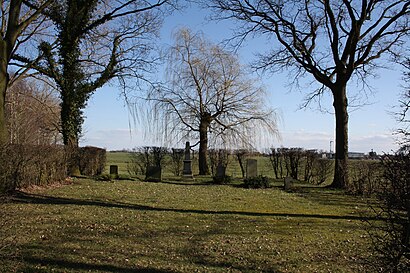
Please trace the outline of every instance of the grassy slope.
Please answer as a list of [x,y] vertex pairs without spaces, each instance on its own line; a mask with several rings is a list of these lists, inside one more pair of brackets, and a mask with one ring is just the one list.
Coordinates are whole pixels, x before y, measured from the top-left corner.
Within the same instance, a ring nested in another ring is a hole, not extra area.
[[14,238],[7,249],[0,250],[0,271],[7,272],[17,268],[19,272],[357,272],[364,271],[362,262],[368,251],[368,239],[361,219],[363,211],[367,206],[364,201],[335,191],[319,188],[300,188],[297,192],[287,193],[276,187],[264,190],[250,190],[228,185],[217,186],[200,184],[158,183],[119,181],[112,183],[87,180],[77,180],[72,185],[23,194],[14,198],[10,203],[0,204],[1,222],[6,224],[0,238]]

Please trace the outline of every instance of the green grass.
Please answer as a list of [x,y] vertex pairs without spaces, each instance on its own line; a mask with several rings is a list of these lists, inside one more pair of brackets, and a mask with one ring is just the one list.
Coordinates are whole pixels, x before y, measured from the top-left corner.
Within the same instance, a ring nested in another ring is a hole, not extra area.
[[109,166],[112,165],[116,165],[118,166],[119,174],[122,175],[128,175],[127,163],[130,162],[131,159],[128,152],[107,152],[107,161],[105,171],[105,173],[109,174]]
[[[198,182],[180,182],[152,183],[135,181],[97,182],[80,178],[70,185],[20,194],[0,205],[2,233],[0,237],[0,272],[112,272],[366,272],[364,262],[368,254],[369,240],[362,221],[367,207],[366,202],[338,191],[321,188],[300,186],[293,192],[286,192],[278,187],[261,190],[252,190],[230,185],[208,185]],[[1,249],[2,242],[9,245],[6,249]]]

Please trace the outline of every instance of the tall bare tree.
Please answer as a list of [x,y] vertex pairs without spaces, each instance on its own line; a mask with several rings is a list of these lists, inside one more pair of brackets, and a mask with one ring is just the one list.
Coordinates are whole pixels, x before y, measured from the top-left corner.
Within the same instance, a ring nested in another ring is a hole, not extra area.
[[9,66],[14,54],[22,49],[24,45],[28,44],[33,37],[41,28],[42,24],[44,21],[44,17],[40,18],[41,12],[54,1],[50,0],[26,1],[20,0],[1,0],[0,3],[1,12],[0,31],[0,115],[0,143],[8,142],[7,130],[5,116],[5,100],[6,92],[10,82]]
[[254,80],[250,79],[239,62],[236,56],[209,42],[200,34],[194,34],[189,30],[183,29],[175,34],[175,45],[171,48],[168,69],[169,86],[152,90],[147,99],[152,102],[163,133],[171,135],[188,136],[199,139],[199,174],[209,174],[207,159],[207,153],[209,140],[207,135],[222,139],[226,142],[248,142],[261,128],[270,133],[276,133],[276,124],[273,111],[264,106],[264,90],[257,86]]
[[321,87],[308,95],[306,100],[310,101],[321,96],[326,90],[330,91],[333,97],[333,105],[336,123],[336,157],[334,177],[332,186],[341,188],[347,185],[348,177],[347,165],[348,143],[348,109],[347,86],[349,81],[354,78],[364,82],[366,78],[378,65],[375,60],[389,53],[399,53],[408,36],[410,28],[409,11],[410,1],[404,0],[296,0],[292,1],[276,0],[211,0],[203,3],[217,11],[216,17],[226,19],[232,19],[243,24],[237,27],[235,37],[241,41],[251,35],[265,35],[273,38],[276,42],[272,47],[271,51],[261,56],[258,67],[264,69],[270,69],[274,71],[282,69],[293,69],[297,78],[309,73]]

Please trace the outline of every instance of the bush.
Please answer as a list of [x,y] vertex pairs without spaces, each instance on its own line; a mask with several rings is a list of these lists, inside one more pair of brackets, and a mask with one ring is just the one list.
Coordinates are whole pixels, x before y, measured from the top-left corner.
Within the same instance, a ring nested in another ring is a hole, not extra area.
[[55,182],[64,180],[66,178],[67,170],[67,159],[64,147],[55,145],[34,146],[34,145],[11,145],[4,145],[0,147],[0,193],[11,193],[20,188],[25,188],[31,186],[44,186]]
[[265,176],[262,176],[260,175],[256,177],[248,178],[244,179],[244,184],[246,188],[251,188],[255,189],[260,188],[268,188],[270,185],[269,179]]
[[127,167],[128,172],[130,176],[139,175],[145,175],[147,170],[149,166],[156,166],[161,167],[165,164],[166,157],[169,153],[168,149],[164,147],[148,146],[143,146],[145,147],[134,148],[130,154],[131,162],[128,162]]
[[369,195],[373,194],[379,190],[380,190],[380,184],[381,166],[380,162],[376,161],[352,161],[352,164],[349,169],[349,175],[351,178],[351,183],[347,184],[347,189],[350,193],[362,195]]
[[381,206],[375,211],[379,212],[378,216],[381,224],[375,223],[371,223],[371,237],[373,241],[377,256],[375,264],[378,268],[382,268],[384,272],[409,272],[410,266],[410,149],[408,147],[399,151],[394,155],[387,155],[383,157],[382,162],[384,169],[382,177],[382,185],[383,191],[380,192],[378,196],[381,201]]
[[101,175],[104,170],[106,162],[106,150],[101,148],[88,146],[86,147],[79,148],[79,167],[81,175],[91,176]]
[[232,181],[232,177],[227,175],[223,176],[213,176],[213,183],[216,184],[230,184]]
[[325,183],[333,172],[333,160],[325,159],[319,159],[314,161],[311,180],[314,183],[319,185]]

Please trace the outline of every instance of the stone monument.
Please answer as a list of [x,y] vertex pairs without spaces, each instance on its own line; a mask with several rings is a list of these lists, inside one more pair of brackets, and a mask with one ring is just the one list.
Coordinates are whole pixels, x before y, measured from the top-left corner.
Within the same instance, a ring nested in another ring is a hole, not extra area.
[[161,171],[162,171],[160,166],[148,166],[146,172],[146,176],[145,181],[152,182],[161,182],[162,180],[162,175]]
[[110,176],[115,179],[118,178],[118,165],[110,165]]
[[257,169],[257,160],[255,159],[249,159],[247,160],[246,169],[246,178],[250,178],[257,177],[258,174]]
[[293,179],[290,177],[285,177],[284,180],[284,188],[287,192],[287,190],[291,190],[293,186]]
[[186,178],[193,178],[192,171],[192,164],[190,148],[190,143],[188,142],[186,142],[185,152],[185,156],[183,162],[184,163],[183,168],[183,177]]

